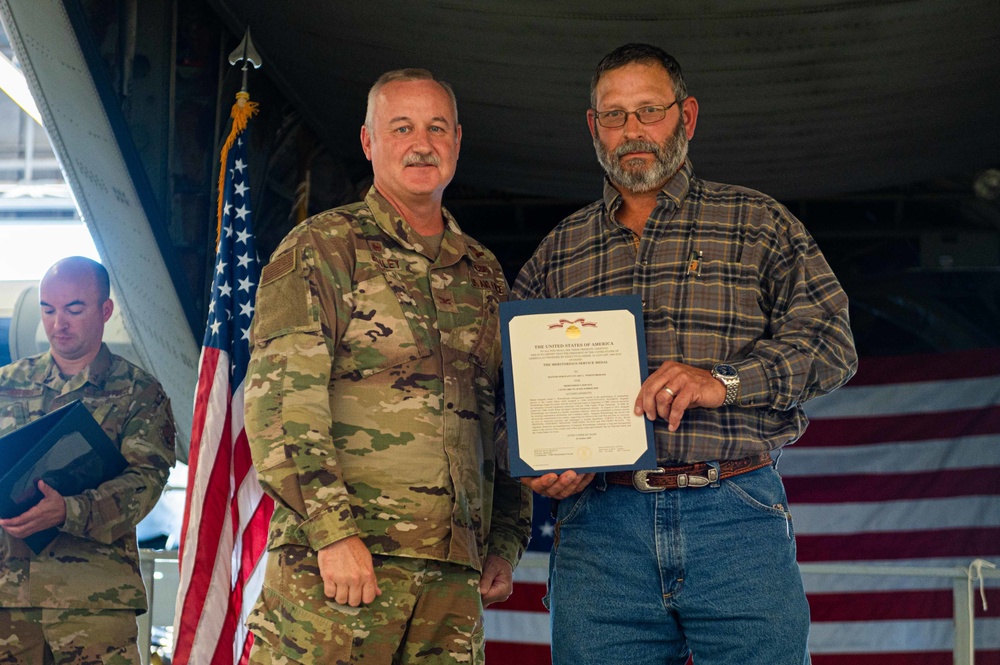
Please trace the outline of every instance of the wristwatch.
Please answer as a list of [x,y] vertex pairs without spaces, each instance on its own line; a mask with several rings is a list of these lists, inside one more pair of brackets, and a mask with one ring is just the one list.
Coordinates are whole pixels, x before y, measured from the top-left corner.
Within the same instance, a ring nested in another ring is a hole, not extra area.
[[722,406],[734,404],[738,398],[740,386],[740,380],[736,368],[729,364],[720,363],[715,365],[710,374],[716,379],[722,382],[726,389],[725,398]]

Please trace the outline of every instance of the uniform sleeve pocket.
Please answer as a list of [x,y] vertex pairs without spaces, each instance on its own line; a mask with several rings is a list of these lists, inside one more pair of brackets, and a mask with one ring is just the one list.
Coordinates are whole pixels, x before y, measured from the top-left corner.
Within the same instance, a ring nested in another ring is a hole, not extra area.
[[253,325],[253,342],[263,342],[289,333],[320,330],[319,308],[314,299],[308,275],[311,271],[304,265],[298,249],[293,249],[276,257],[264,267],[256,298],[256,308]]

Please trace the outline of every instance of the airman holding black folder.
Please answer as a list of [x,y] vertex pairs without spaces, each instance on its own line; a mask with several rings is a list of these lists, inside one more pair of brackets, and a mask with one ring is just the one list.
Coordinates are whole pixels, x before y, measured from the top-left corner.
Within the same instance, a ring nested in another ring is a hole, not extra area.
[[[157,502],[174,460],[174,425],[169,402],[157,379],[115,354],[102,342],[104,326],[113,311],[107,272],[100,264],[82,257],[69,257],[51,267],[40,282],[40,300],[43,324],[51,350],[0,368],[0,437],[79,399],[127,460],[125,471],[78,494],[64,496],[40,479],[37,485],[41,498],[36,505],[19,515],[0,520],[0,663],[139,663],[136,615],[148,609],[140,569],[135,527]],[[59,534],[36,554],[23,540],[53,527]]]

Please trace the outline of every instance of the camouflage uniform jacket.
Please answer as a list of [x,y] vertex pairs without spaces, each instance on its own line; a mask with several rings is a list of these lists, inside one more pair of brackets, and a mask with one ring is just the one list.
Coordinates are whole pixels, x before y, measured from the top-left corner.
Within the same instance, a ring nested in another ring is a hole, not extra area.
[[498,305],[506,295],[506,283],[494,255],[461,231],[449,213],[437,260],[426,257],[423,241],[373,187],[364,201],[321,213],[296,226],[278,247],[263,272],[258,292],[246,393],[246,428],[259,481],[277,504],[271,521],[270,548],[293,543],[316,550],[346,537],[358,534],[372,553],[449,561],[479,569],[487,553],[497,555],[516,565],[530,536],[531,492],[496,468],[494,456],[494,403],[500,363]]
[[168,400],[156,378],[111,352],[103,344],[96,358],[86,369],[65,380],[49,352],[0,367],[0,436],[75,400],[81,400],[130,464],[121,475],[81,494],[65,497],[66,518],[56,539],[37,556],[22,541],[0,530],[0,606],[11,608],[100,609],[146,609],[146,595],[140,571],[135,525],[152,509],[160,495],[174,461],[174,424]]

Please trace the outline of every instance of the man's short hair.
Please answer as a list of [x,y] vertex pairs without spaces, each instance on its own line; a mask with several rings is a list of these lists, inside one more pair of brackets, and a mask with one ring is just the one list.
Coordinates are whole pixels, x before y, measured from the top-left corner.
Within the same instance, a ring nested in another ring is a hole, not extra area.
[[405,68],[387,72],[380,76],[373,85],[368,94],[366,114],[364,125],[371,131],[372,127],[373,110],[376,98],[382,87],[391,82],[398,81],[408,81],[429,80],[438,83],[448,94],[452,103],[454,115],[454,121],[457,127],[458,121],[457,102],[455,94],[450,84],[435,77],[433,73],[426,69],[418,68]]
[[662,49],[653,45],[638,43],[630,43],[617,48],[605,56],[599,63],[591,80],[590,97],[591,108],[596,108],[596,88],[601,77],[608,71],[620,68],[632,63],[659,64],[666,70],[673,84],[675,96],[678,100],[682,100],[688,96],[687,90],[680,65],[676,59]]
[[108,270],[100,263],[87,257],[79,256],[71,256],[59,260],[48,269],[46,276],[55,270],[57,275],[61,272],[89,272],[95,280],[99,300],[98,304],[102,304],[110,298],[110,282]]

